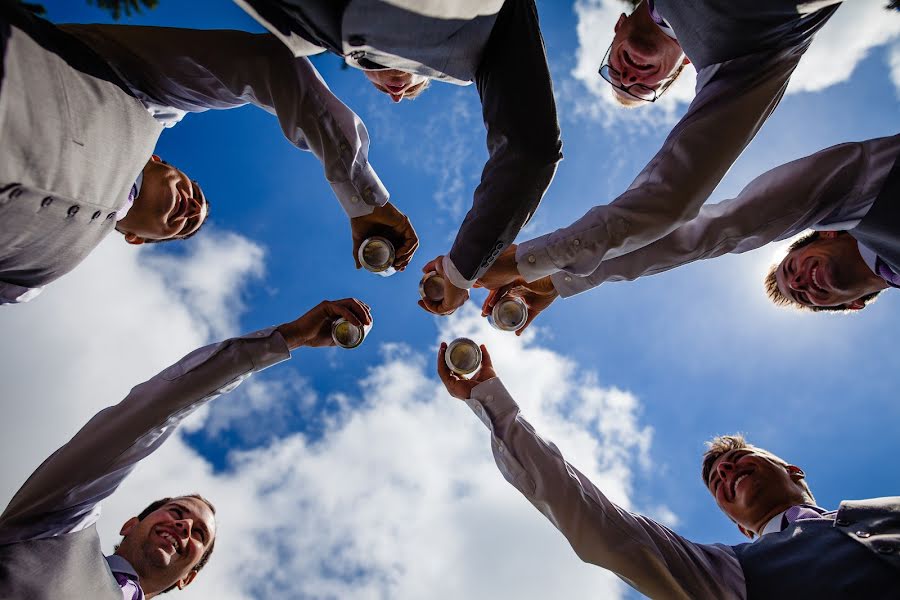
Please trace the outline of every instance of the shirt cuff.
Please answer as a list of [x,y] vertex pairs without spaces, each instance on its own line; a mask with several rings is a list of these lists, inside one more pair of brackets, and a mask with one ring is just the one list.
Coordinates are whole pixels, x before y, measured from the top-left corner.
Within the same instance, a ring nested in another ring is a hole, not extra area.
[[24,303],[33,299],[43,291],[43,286],[31,288],[3,282],[0,282],[0,305],[5,304]]
[[516,253],[517,268],[519,273],[528,283],[560,271],[559,267],[555,264],[547,248],[551,234],[547,234],[518,245]]
[[334,192],[344,210],[350,218],[371,214],[376,206],[382,206],[388,202],[390,195],[375,171],[367,164],[361,173],[356,173],[350,181],[331,183]]
[[260,340],[259,344],[250,344],[250,356],[255,372],[261,371],[282,361],[289,359],[291,355],[289,347],[285,339],[275,326],[273,326],[255,332],[249,333],[238,338],[244,340]]
[[504,416],[513,411],[520,409],[497,376],[475,386],[472,391],[469,399],[465,401],[470,408],[489,429],[494,430],[494,425]]
[[448,280],[456,287],[462,289],[468,289],[472,287],[476,280],[469,280],[462,276],[455,265],[450,258],[449,254],[443,256],[443,263],[444,273]]
[[587,277],[582,277],[574,275],[561,271],[557,271],[550,276],[554,287],[561,297],[567,298],[596,287]]

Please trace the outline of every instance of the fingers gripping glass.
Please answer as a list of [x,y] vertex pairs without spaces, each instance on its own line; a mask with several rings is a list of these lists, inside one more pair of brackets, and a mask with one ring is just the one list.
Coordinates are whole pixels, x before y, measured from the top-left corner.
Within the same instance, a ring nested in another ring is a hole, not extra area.
[[621,81],[621,73],[609,64],[609,58],[611,51],[612,43],[611,43],[604,56],[599,72],[602,78],[615,88],[636,99],[647,102],[655,102],[677,78],[681,71],[683,65],[678,68],[665,82],[658,86],[658,90],[654,88],[640,83],[636,83],[631,85],[624,85]]

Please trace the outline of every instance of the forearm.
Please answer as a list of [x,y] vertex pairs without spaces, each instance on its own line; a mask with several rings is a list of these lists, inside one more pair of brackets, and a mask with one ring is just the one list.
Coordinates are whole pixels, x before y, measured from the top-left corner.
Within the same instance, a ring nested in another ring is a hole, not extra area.
[[17,493],[0,518],[0,543],[63,533],[92,512],[98,503],[113,492],[136,464],[158,449],[185,417],[207,402],[231,390],[253,372],[289,358],[290,354],[281,335],[271,328],[196,350],[149,380],[133,388],[127,397],[118,404],[99,412],[68,442],[42,464]]
[[561,270],[580,277],[592,273],[602,261],[635,251],[667,235],[684,223],[693,219],[721,179],[778,104],[792,73],[805,47],[752,56],[709,67],[700,74],[701,87],[687,113],[670,133],[660,150],[638,176],[626,192],[607,205],[596,206],[570,226],[519,245],[517,256],[520,272],[528,282]]
[[227,30],[196,30],[150,27],[98,25],[65,25],[65,29],[90,45],[105,58],[147,105],[171,107],[176,112],[197,112],[212,109],[228,109],[252,103],[276,116],[286,138],[298,148],[312,152],[322,163],[325,176],[348,215],[352,217],[370,213],[375,205],[384,205],[389,196],[377,174],[368,162],[369,141],[367,129],[357,115],[333,94],[307,58],[295,58],[275,36]]
[[482,103],[483,119],[487,129],[487,145],[490,156],[483,170],[481,181],[474,194],[473,205],[459,230],[449,256],[464,281],[451,281],[458,287],[469,287],[474,280],[485,272],[499,253],[513,242],[519,231],[535,212],[554,175],[557,162],[562,159],[560,134],[551,79],[533,0],[507,0],[497,18],[476,76],[476,83]]
[[737,560],[727,547],[694,544],[648,518],[625,511],[607,499],[582,473],[566,462],[555,446],[541,438],[519,414],[519,408],[496,377],[476,387],[467,403],[492,432],[492,448],[496,462],[504,477],[559,529],[582,560],[611,570],[641,592],[654,598],[741,598],[743,593],[743,580]]

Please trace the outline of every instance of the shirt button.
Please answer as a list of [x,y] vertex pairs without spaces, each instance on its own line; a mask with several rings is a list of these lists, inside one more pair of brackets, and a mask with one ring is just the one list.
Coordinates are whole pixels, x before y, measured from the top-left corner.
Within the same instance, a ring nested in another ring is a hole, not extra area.
[[355,203],[354,204],[359,202],[359,197],[355,195],[351,197],[351,203]]
[[862,538],[866,538],[870,537],[870,533],[866,531],[858,531],[854,534],[858,537]]
[[533,264],[535,264],[536,260],[535,256],[533,255],[529,255],[527,258],[528,263]]
[[492,394],[491,396],[490,394],[486,396],[485,399],[488,402],[493,401],[494,398]]
[[578,246],[580,246],[580,240],[576,238],[573,242],[573,245],[577,247]]
[[570,275],[569,277],[568,275],[564,277],[564,281],[567,282],[571,282],[572,279]]
[[347,153],[349,150],[349,146],[344,142],[342,142],[339,147],[341,152],[343,153]]
[[356,47],[365,45],[365,38],[359,35],[352,35],[348,37],[347,42],[350,46]]

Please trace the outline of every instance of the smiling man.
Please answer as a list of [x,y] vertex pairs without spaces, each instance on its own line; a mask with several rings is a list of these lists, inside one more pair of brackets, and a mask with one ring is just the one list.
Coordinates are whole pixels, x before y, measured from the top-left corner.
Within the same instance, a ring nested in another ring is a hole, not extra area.
[[617,506],[561,455],[556,446],[540,437],[520,413],[520,409],[496,375],[485,346],[481,370],[470,380],[451,373],[444,360],[447,345],[442,343],[437,362],[439,375],[451,395],[464,401],[491,432],[491,448],[501,474],[565,536],[580,559],[612,571],[629,585],[650,598],[686,600],[767,600],[787,598],[802,600],[897,600],[900,587],[900,496],[845,502],[834,512],[817,506],[802,469],[765,450],[747,444],[741,436],[722,436],[711,441],[703,458],[701,475],[721,511],[747,536],[760,538],[754,543],[731,545],[694,543],[652,519]]
[[38,600],[139,600],[190,584],[209,559],[218,535],[213,504],[197,494],[158,499],[120,526],[123,538],[111,556],[104,556],[95,525],[100,515],[100,503],[114,492],[139,462],[157,450],[174,433],[181,421],[206,403],[234,389],[250,375],[291,357],[291,351],[300,347],[334,346],[331,332],[334,321],[340,317],[360,327],[372,323],[370,308],[355,298],[323,302],[294,321],[200,348],[133,389],[123,401],[98,413],[72,439],[53,454],[29,478],[0,516],[0,598]]
[[601,263],[648,246],[698,215],[701,207],[780,102],[793,73],[818,32],[838,8],[839,1],[753,0],[679,2],[672,0],[644,1],[629,15],[622,15],[617,23],[615,37],[599,74],[612,84],[618,97],[637,103],[654,102],[689,60],[698,70],[695,98],[658,151],[623,194],[596,206],[571,225],[507,248],[479,280],[479,285],[493,290],[522,277],[528,283],[552,274],[559,278],[589,276]]
[[810,228],[816,231],[793,243],[785,259],[771,269],[765,281],[766,292],[776,304],[797,306],[817,311],[861,309],[883,289],[900,286],[900,214],[896,200],[900,195],[900,135],[836,145],[770,170],[754,179],[735,198],[703,206],[698,216],[657,241],[625,255],[602,262],[591,274],[581,277],[560,273],[530,282],[519,279],[491,291],[482,310],[487,316],[496,302],[509,294],[521,297],[529,305],[528,325],[560,296],[569,297],[611,281],[632,280],[728,253],[744,253],[774,241],[788,239]]

